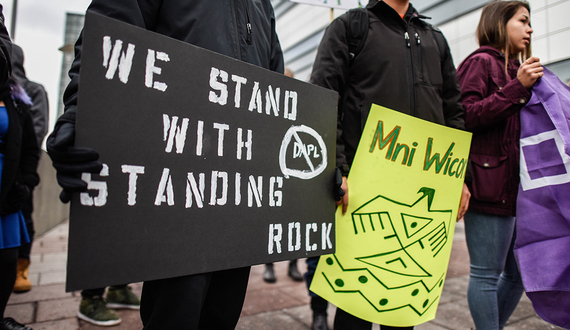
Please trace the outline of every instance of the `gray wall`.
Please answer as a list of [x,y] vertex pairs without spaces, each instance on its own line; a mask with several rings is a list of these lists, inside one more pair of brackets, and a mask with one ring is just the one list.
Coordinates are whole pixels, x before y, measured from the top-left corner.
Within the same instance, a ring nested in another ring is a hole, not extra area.
[[36,237],[40,236],[58,224],[69,218],[69,204],[60,203],[59,196],[61,189],[57,183],[55,170],[52,166],[52,162],[46,152],[42,150],[42,154],[40,160],[38,168],[38,173],[40,177],[40,184],[34,190],[34,211],[32,216],[36,233]]

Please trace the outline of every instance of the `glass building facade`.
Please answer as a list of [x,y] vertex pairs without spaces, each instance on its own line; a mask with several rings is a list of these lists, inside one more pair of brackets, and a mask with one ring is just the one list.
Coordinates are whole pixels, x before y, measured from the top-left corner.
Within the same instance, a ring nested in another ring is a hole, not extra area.
[[[277,20],[277,32],[281,42],[284,53],[286,65],[294,71],[297,78],[305,81],[309,78],[318,45],[325,29],[333,18],[343,14],[343,10],[325,8],[281,0],[272,0]],[[570,0],[530,0],[531,14],[531,20],[534,30],[532,38],[533,55],[538,56],[543,64],[558,75],[562,81],[566,82],[570,81],[570,43],[566,42],[570,37],[570,21],[567,16],[570,11]],[[456,66],[468,55],[478,47],[475,32],[483,6],[490,2],[481,0],[416,0],[411,3],[422,14],[431,18],[430,22],[442,30],[450,45]]]

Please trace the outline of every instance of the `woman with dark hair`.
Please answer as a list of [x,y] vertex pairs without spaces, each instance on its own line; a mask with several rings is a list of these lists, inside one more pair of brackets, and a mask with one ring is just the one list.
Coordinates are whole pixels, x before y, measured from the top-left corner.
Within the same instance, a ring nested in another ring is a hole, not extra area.
[[464,217],[466,239],[470,257],[470,277],[468,291],[468,302],[476,328],[488,330],[502,329],[519,302],[524,290],[513,252],[515,238],[516,200],[519,182],[519,138],[520,132],[519,111],[530,99],[531,87],[542,75],[542,67],[537,57],[531,57],[530,37],[533,31],[530,25],[530,8],[526,1],[495,1],[484,7],[477,30],[480,48],[467,57],[458,68],[457,76],[461,88],[462,102],[465,112],[465,126],[473,135],[470,158],[472,162],[473,182],[469,188],[472,193],[469,210]]
[[32,190],[39,182],[39,178],[36,172],[39,156],[39,149],[36,140],[31,117],[28,111],[31,101],[20,85],[11,78],[8,83],[0,87],[0,330],[32,330],[30,328],[18,323],[13,318],[4,318],[5,309],[16,279],[18,252],[18,247],[29,241],[24,218],[21,209],[21,205],[29,196]]

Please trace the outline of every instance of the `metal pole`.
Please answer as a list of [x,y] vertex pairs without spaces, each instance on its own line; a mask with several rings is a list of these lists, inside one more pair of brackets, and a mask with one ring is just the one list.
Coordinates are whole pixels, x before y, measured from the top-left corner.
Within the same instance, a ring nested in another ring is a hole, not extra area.
[[12,40],[14,40],[15,36],[15,32],[16,20],[17,14],[18,0],[13,0],[12,14],[11,19],[11,24],[10,35]]

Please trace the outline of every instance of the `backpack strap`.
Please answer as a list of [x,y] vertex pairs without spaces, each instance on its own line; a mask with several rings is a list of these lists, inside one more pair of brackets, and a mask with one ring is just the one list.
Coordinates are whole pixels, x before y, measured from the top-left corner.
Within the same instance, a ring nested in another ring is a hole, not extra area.
[[440,54],[440,59],[442,63],[443,63],[445,59],[446,41],[441,30],[435,27],[430,24],[429,26],[436,41]]
[[365,41],[367,37],[369,28],[369,16],[367,8],[356,8],[350,10],[346,13],[347,21],[345,21],[346,31],[346,36],[349,49],[349,59],[351,63],[354,59],[359,53],[362,49]]
[[[346,14],[347,19],[345,22],[347,43],[349,48],[349,58],[351,63],[361,51],[366,40],[369,30],[369,14],[367,8],[355,8],[350,10]],[[441,62],[444,62],[445,56],[446,42],[442,33],[438,28],[426,23],[429,27],[435,39],[439,49]]]

